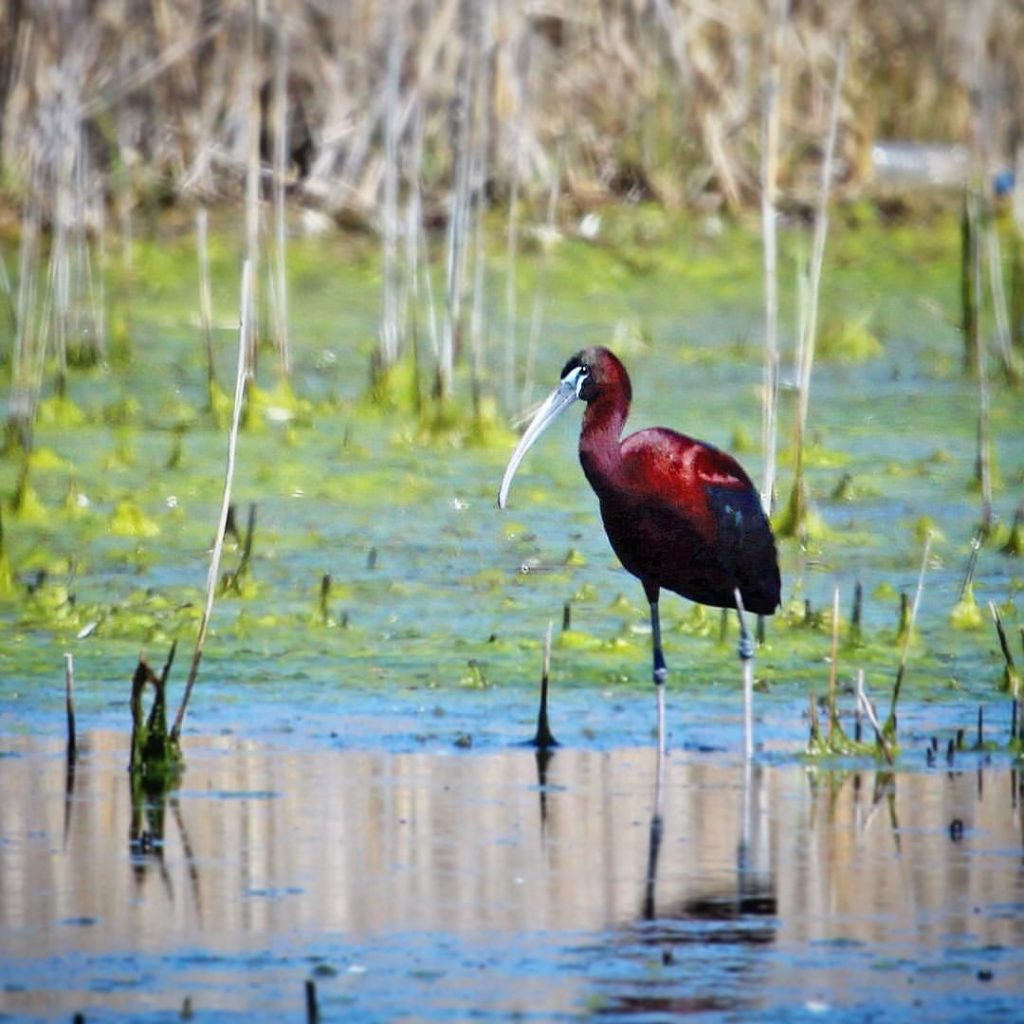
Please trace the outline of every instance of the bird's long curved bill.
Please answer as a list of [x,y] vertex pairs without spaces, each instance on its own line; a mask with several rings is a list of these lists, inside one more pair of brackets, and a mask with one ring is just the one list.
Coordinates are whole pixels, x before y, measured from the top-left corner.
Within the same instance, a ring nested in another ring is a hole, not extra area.
[[576,388],[573,380],[565,379],[540,407],[520,440],[507,465],[500,487],[498,501],[498,508],[505,507],[512,478],[525,455],[542,433],[577,399]]

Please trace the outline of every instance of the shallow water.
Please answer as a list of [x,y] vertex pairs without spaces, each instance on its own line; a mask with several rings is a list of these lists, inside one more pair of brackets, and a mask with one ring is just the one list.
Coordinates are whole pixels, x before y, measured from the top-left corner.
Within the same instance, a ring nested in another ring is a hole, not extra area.
[[[35,736],[6,737],[0,759],[0,1010],[22,1018],[176,1019],[187,998],[198,1017],[300,1018],[306,979],[315,979],[322,1014],[327,1020],[606,1019],[662,1020],[681,1014],[731,1019],[1014,1019],[1024,992],[1024,834],[1022,772],[1007,759],[960,753],[953,765],[887,773],[859,768],[821,770],[782,755],[763,754],[751,768],[728,752],[675,748],[665,763],[661,844],[654,844],[655,758],[650,746],[564,746],[546,760],[530,749],[495,740],[471,751],[429,740],[416,749],[392,750],[360,731],[357,745],[338,737],[193,736],[186,745],[187,770],[179,788],[155,804],[134,800],[126,770],[127,736],[113,731],[89,731],[71,778],[60,740]],[[650,715],[650,701],[625,701],[620,711],[627,725]],[[409,720],[432,714],[408,706]]]

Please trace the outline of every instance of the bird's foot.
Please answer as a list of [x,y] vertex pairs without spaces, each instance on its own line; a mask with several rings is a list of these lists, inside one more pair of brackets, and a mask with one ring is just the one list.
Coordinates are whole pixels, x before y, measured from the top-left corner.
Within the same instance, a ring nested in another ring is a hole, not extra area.
[[738,655],[741,660],[745,661],[753,659],[755,654],[755,647],[753,639],[747,634],[743,634],[740,638],[738,645]]

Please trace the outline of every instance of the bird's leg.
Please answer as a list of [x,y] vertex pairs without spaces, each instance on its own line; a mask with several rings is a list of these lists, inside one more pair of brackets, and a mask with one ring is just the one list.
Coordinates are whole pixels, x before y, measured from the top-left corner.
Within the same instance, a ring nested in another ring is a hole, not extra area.
[[740,637],[738,645],[738,656],[743,661],[753,659],[755,650],[753,639],[746,626],[745,611],[739,588],[735,588],[734,592],[740,631]]
[[653,680],[656,685],[663,685],[667,678],[667,670],[661,643],[661,635],[659,609],[658,600],[651,602],[650,609],[652,632],[653,656]]
[[738,645],[738,653],[741,663],[743,675],[744,710],[744,747],[746,759],[750,759],[753,754],[753,716],[752,709],[754,670],[754,644],[753,639],[747,629],[742,598],[739,588],[735,588],[734,592],[740,631],[740,637]]
[[667,671],[661,641],[661,633],[658,601],[656,597],[650,601],[650,610],[652,633],[653,657],[653,680],[656,687],[657,710],[658,750],[659,760],[665,753],[665,703],[664,686],[667,676]]

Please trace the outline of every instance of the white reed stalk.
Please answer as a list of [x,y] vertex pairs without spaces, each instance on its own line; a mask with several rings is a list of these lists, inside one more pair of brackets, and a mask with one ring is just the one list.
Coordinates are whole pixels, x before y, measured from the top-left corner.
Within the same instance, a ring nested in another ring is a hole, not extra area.
[[777,186],[781,112],[781,37],[788,13],[789,0],[775,0],[774,8],[765,9],[764,70],[762,86],[761,204],[763,247],[764,314],[764,358],[762,408],[763,480],[761,499],[765,514],[770,516],[774,507],[777,443],[777,422],[780,361],[778,343],[778,289]]
[[228,439],[224,485],[220,513],[207,578],[206,599],[184,692],[171,732],[171,740],[178,742],[187,707],[199,670],[214,604],[230,504],[236,460],[240,421],[247,376],[246,361],[250,346],[253,271],[252,264],[247,260],[243,263],[236,377],[231,424]]
[[822,160],[820,188],[815,220],[806,320],[803,325],[802,361],[799,367],[799,419],[801,434],[805,428],[809,401],[811,373],[814,359],[818,314],[819,295],[828,230],[828,206],[831,188],[832,173],[846,60],[845,18],[839,28],[828,131]]

